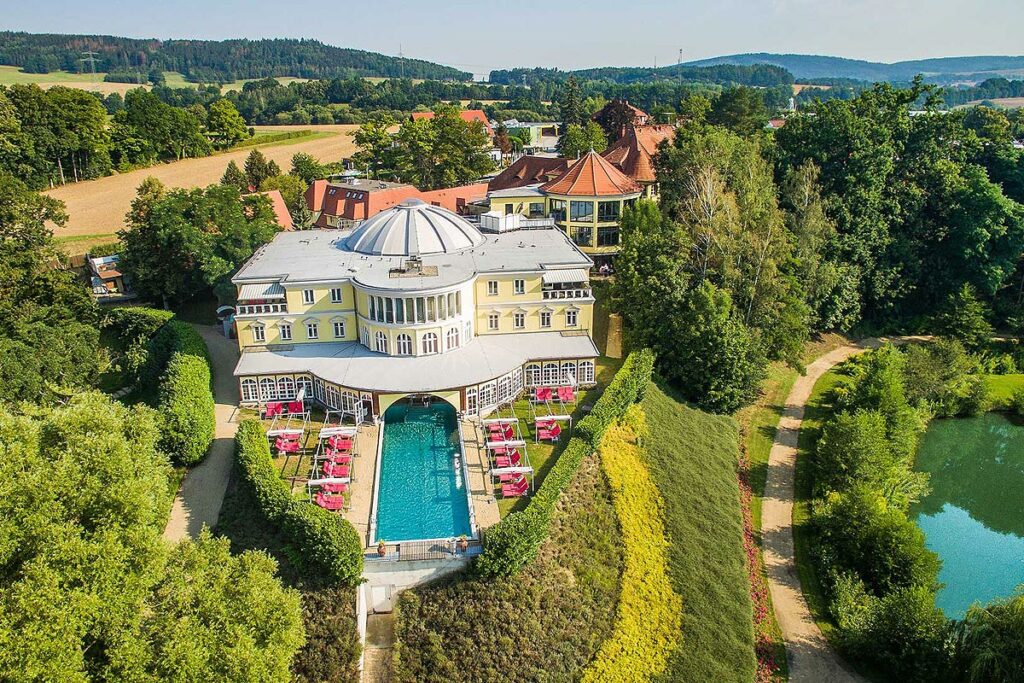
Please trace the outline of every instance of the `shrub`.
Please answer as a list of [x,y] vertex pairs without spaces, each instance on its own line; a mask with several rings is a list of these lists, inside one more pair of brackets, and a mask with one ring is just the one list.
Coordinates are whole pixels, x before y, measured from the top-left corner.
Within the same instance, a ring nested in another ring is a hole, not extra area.
[[157,383],[173,353],[196,356],[208,362],[209,358],[207,347],[201,336],[191,325],[172,318],[154,334],[147,345],[147,353],[146,362],[140,373],[140,381],[148,384]]
[[191,355],[174,354],[168,364],[160,385],[159,409],[163,417],[161,448],[178,463],[186,466],[198,463],[205,455],[214,437],[215,426],[214,399],[210,389],[211,376],[209,365],[202,359]]
[[814,458],[814,474],[815,488],[819,495],[832,491],[844,491],[859,483],[880,483],[888,477],[893,465],[887,437],[884,417],[877,411],[858,410],[854,413],[843,412],[836,415],[824,425]]
[[140,307],[117,307],[105,312],[101,321],[101,326],[110,330],[115,334],[122,350],[121,356],[118,360],[121,369],[130,382],[137,380],[141,369],[146,365],[148,355],[147,348],[150,338],[173,317],[173,313],[159,309]]
[[341,584],[355,587],[361,580],[363,559],[362,544],[354,527],[345,519],[306,501],[295,498],[274,467],[268,442],[259,420],[247,419],[240,423],[236,436],[236,453],[246,479],[262,511],[271,522],[279,526],[297,551],[298,558],[311,570]]
[[[664,504],[658,489],[645,464],[637,440],[641,435],[627,424],[617,424],[607,429],[599,450],[604,471],[613,492],[613,500],[623,537],[625,565],[621,581],[621,591],[615,627],[611,637],[604,641],[595,658],[582,677],[584,683],[599,681],[635,681],[639,670],[654,678],[664,672],[669,658],[679,639],[682,616],[682,600],[674,591],[668,575],[667,546],[663,514]],[[642,414],[630,409],[630,424],[644,431]]]
[[913,683],[928,683],[942,679],[948,671],[948,657],[944,649],[949,624],[940,610],[935,606],[933,589],[925,586],[913,586],[895,591],[874,602],[868,618],[861,656],[892,673],[893,679]]
[[654,361],[653,352],[644,349],[631,353],[596,403],[591,413],[576,426],[576,433],[547,475],[525,509],[508,515],[484,534],[484,553],[476,562],[476,571],[484,577],[510,576],[535,559],[540,545],[548,535],[550,515],[562,492],[571,480],[585,457],[595,451],[607,427],[625,414],[629,406],[641,400],[651,377]]
[[1020,416],[1024,416],[1024,387],[1021,387],[1014,392],[1010,400],[1009,407],[1014,413]]

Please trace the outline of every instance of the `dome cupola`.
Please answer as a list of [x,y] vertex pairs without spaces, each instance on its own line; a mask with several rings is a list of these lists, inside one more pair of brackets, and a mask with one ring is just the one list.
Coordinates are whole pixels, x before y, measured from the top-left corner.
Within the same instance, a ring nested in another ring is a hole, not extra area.
[[419,199],[407,199],[391,209],[383,211],[361,223],[345,241],[345,247],[351,251],[371,255],[408,257],[453,252],[481,245],[486,240],[481,232],[464,218],[447,209],[428,204]]

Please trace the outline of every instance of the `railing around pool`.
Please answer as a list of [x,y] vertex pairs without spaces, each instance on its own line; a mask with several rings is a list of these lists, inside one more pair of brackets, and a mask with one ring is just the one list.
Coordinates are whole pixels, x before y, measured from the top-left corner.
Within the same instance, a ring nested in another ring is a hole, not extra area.
[[462,472],[462,478],[465,491],[470,525],[470,537],[474,539],[478,537],[476,518],[472,498],[472,493],[470,484],[468,464],[466,454],[465,441],[465,437],[463,429],[462,420],[457,418],[461,466]]
[[467,549],[463,550],[459,547],[459,539],[453,538],[405,541],[385,545],[384,554],[380,554],[378,549],[367,550],[364,554],[364,562],[393,562],[435,560],[445,560],[471,558],[482,553],[482,543],[478,540],[467,540]]
[[379,489],[381,472],[382,452],[382,448],[385,424],[384,415],[382,414],[380,420],[378,435],[376,454],[374,482],[372,492],[371,514],[369,519],[368,532],[369,536],[368,543],[372,545],[376,541],[377,523],[378,519]]

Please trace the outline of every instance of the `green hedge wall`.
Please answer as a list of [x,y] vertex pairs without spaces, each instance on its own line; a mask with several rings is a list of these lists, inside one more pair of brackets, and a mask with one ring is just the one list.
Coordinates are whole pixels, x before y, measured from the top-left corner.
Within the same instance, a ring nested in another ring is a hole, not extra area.
[[292,495],[285,481],[279,477],[273,463],[268,441],[258,420],[248,418],[240,423],[236,436],[236,452],[246,480],[251,487],[261,509],[270,521],[279,526],[297,550],[298,557],[310,569],[339,583],[354,587],[360,583],[363,565],[363,548],[358,534],[352,525],[342,517]]
[[525,509],[508,515],[484,534],[484,553],[476,562],[476,569],[481,575],[492,577],[513,575],[536,558],[540,546],[548,535],[550,516],[562,492],[572,479],[584,458],[596,451],[606,429],[617,419],[624,415],[629,406],[641,400],[653,374],[654,356],[650,350],[644,349],[630,354],[623,365],[595,404],[590,414],[578,423],[575,434],[544,479]]
[[190,325],[175,319],[171,319],[152,336],[147,347],[147,354],[146,363],[141,373],[140,381],[148,383],[158,382],[173,354],[177,353],[196,356],[209,363],[209,354],[205,343],[200,334]]
[[206,361],[196,356],[175,353],[170,359],[160,384],[159,409],[163,417],[161,448],[173,457],[177,463],[188,466],[199,462],[205,455],[214,437],[215,425],[214,398],[210,390],[211,378],[210,368]]

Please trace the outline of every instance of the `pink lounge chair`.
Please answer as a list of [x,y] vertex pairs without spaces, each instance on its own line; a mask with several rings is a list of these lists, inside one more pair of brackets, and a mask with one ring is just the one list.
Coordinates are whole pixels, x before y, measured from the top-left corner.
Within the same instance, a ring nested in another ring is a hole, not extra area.
[[526,494],[529,488],[529,484],[524,475],[521,479],[502,486],[502,497],[520,497]]
[[322,468],[323,473],[328,477],[341,478],[350,476],[350,465],[338,464],[330,462],[325,462]]
[[351,438],[347,436],[335,435],[328,438],[328,445],[333,448],[351,449],[353,442]]
[[265,407],[264,418],[271,418],[284,413],[284,404],[279,402],[268,402]]
[[305,412],[304,407],[304,403],[301,401],[292,401],[287,403],[287,408],[288,412],[292,414],[301,414]]
[[513,449],[509,456],[498,456],[495,460],[495,465],[497,468],[516,467],[520,466],[522,460],[518,449]]
[[325,452],[325,459],[326,459],[338,464],[347,464],[351,462],[353,458],[352,454],[350,453],[327,449]]
[[556,423],[548,427],[538,427],[538,439],[546,441],[557,441],[561,433],[561,427]]
[[321,486],[321,490],[333,494],[344,494],[348,489],[348,485],[344,483],[329,483]]
[[275,440],[275,449],[284,453],[295,453],[299,451],[300,445],[297,439],[293,440],[280,437]]
[[553,397],[553,389],[550,387],[541,387],[538,391],[539,399],[543,402],[550,402]]
[[559,400],[563,403],[575,403],[575,397],[573,388],[570,386],[563,386],[557,388],[557,393]]
[[338,511],[343,509],[344,505],[344,498],[340,495],[330,495],[321,491],[316,494],[315,500],[316,504],[325,509],[332,511]]

